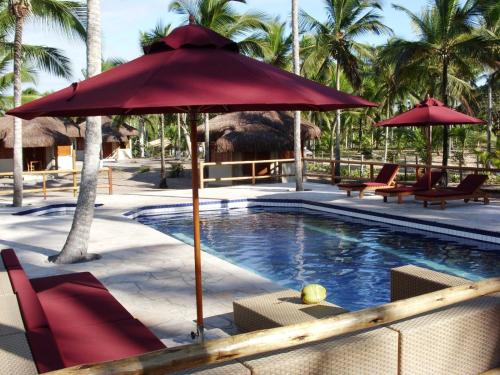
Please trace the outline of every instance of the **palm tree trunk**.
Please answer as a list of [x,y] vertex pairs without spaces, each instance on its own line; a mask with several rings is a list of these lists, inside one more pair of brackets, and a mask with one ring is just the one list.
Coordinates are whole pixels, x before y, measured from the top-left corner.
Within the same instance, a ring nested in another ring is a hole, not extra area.
[[165,115],[160,115],[160,146],[161,150],[160,155],[161,162],[160,173],[160,178],[159,187],[162,188],[167,188],[166,174],[165,157],[165,146],[164,142],[165,134]]
[[487,137],[487,167],[491,169],[492,143],[492,136],[491,138],[492,133],[493,119],[492,115],[493,109],[492,91],[493,79],[493,74],[488,81],[488,114]]
[[205,132],[205,162],[210,162],[210,134],[209,117],[209,113],[205,114],[204,128]]
[[[341,111],[340,109],[336,111],[336,129],[335,152],[335,159],[340,161],[341,155],[341,149],[340,145],[341,139]],[[336,89],[340,91],[340,66],[337,60],[336,69]],[[341,167],[340,163],[335,163],[335,175],[340,177],[341,173]],[[339,182],[339,179],[336,179],[336,182]]]
[[[385,127],[385,140],[384,155],[383,160],[385,164],[387,161],[388,152],[389,134],[389,128],[387,127]],[[388,120],[390,116],[390,103],[389,98],[388,98],[386,119],[387,118]]]
[[[54,262],[59,263],[71,263],[98,258],[98,255],[87,255],[91,224],[93,220],[95,203],[97,182],[100,163],[100,152],[102,141],[101,117],[88,117],[86,126],[84,163],[81,177],[80,190],[71,229],[61,253],[48,259]],[[101,41],[100,0],[87,0],[87,68],[88,76],[91,77],[101,72]]]
[[[14,117],[14,139],[13,162],[13,178],[14,186],[13,205],[16,207],[22,207],[23,199],[23,153],[22,130],[22,121],[20,118]],[[22,55],[22,45],[24,21],[24,16],[21,11],[20,13],[16,12],[16,18],[14,44],[14,107],[20,106],[22,103],[22,84],[21,77]]]
[[180,157],[181,151],[181,114],[177,114],[177,153],[176,157]]
[[139,141],[140,153],[140,157],[143,158],[145,157],[145,141],[144,143],[145,135],[145,120],[144,116],[140,116],[139,119]]
[[[448,62],[446,57],[443,62],[443,66],[441,88],[441,97],[445,106],[449,105],[448,104],[447,88],[448,84]],[[443,124],[443,149],[442,162],[442,166],[447,166],[449,157],[449,126]],[[443,176],[443,182],[446,187],[448,180],[447,173],[448,172],[444,171]]]
[[[296,191],[303,191],[303,181],[302,158],[301,126],[301,112],[296,110],[294,117],[294,155],[295,159]],[[298,17],[299,10],[298,5],[298,0],[292,0],[292,22],[293,44],[293,59],[294,73],[300,76],[300,56]]]

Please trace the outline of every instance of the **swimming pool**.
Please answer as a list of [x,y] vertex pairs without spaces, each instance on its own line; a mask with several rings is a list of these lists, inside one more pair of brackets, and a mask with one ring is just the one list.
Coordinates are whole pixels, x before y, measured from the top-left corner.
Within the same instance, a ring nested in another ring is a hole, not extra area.
[[[284,287],[300,290],[304,284],[319,283],[327,287],[329,300],[351,310],[355,310],[383,303],[389,302],[389,269],[400,265],[413,264],[476,280],[487,277],[497,276],[500,272],[500,248],[488,251],[481,251],[482,243],[420,232],[406,228],[353,219],[343,216],[300,208],[272,207],[251,207],[201,212],[201,237],[203,250],[268,278]],[[139,221],[188,244],[192,244],[192,218],[190,213],[137,217]]]

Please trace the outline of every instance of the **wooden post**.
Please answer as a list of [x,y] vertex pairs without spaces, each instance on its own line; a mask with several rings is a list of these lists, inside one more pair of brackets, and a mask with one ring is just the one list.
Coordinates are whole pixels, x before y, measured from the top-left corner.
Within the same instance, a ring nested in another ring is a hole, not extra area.
[[407,159],[405,154],[404,159],[404,165],[405,163],[404,170],[404,181],[407,181]]
[[428,126],[428,130],[427,149],[427,164],[428,182],[428,190],[431,190],[432,186],[432,173],[431,175],[432,169],[432,126]]
[[498,277],[448,288],[375,307],[292,325],[247,333],[209,341],[204,343],[181,346],[170,349],[164,349],[123,359],[94,364],[86,364],[51,372],[46,375],[122,374],[166,374],[203,365],[218,363],[252,355],[290,348],[308,343],[315,342],[373,327],[383,326],[393,322],[412,317],[448,306],[500,291],[500,278]]
[[73,196],[76,197],[78,188],[77,185],[77,173],[76,169],[73,169],[72,173],[73,179]]
[[335,162],[331,161],[330,160],[331,172],[331,184],[334,185],[335,185]]
[[192,170],[192,191],[193,225],[195,276],[196,310],[197,308],[197,333],[203,341],[204,322],[203,321],[203,296],[202,285],[201,252],[200,227],[199,206],[199,189],[200,175],[198,165],[197,127],[197,112],[190,112],[189,117],[191,132],[190,136],[191,148]]
[[113,184],[112,171],[112,167],[108,167],[108,194],[111,195],[113,194]]
[[251,166],[252,168],[252,184],[255,185],[256,181],[255,176],[256,178],[256,167],[255,162],[252,162]]
[[364,177],[363,176],[364,168],[364,156],[362,153],[361,157],[360,172],[360,178]]
[[374,177],[374,165],[372,164],[370,164],[370,181],[373,181]]
[[42,174],[42,187],[44,198],[45,201],[47,198],[46,180],[46,174],[44,174],[46,173]]

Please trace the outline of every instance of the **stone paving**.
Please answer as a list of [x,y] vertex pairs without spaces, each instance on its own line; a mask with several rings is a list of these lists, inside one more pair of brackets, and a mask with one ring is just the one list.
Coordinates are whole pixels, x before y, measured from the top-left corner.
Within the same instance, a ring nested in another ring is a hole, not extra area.
[[[196,315],[194,294],[193,253],[192,247],[146,226],[123,217],[123,213],[132,209],[148,205],[190,202],[191,190],[156,190],[146,187],[121,192],[112,196],[99,195],[97,201],[104,205],[96,210],[89,246],[91,252],[102,254],[102,259],[94,262],[71,265],[55,265],[47,262],[47,256],[54,254],[62,248],[71,224],[72,216],[15,216],[10,214],[19,210],[8,206],[10,197],[0,197],[0,248],[14,247],[30,278],[70,272],[89,271],[99,278],[120,302],[136,317],[145,323],[159,338],[167,339],[168,344],[190,342],[189,333],[195,329],[194,319]],[[500,232],[500,204],[497,200],[487,206],[477,203],[451,202],[447,210],[442,211],[437,208],[425,209],[410,198],[403,206],[395,203],[384,204],[381,198],[369,195],[363,200],[348,198],[333,186],[309,183],[305,186],[312,191],[294,192],[292,184],[268,184],[205,189],[200,191],[202,199],[213,200],[259,197],[274,198],[305,199],[355,207],[369,211],[386,212],[403,217],[407,216]],[[219,328],[230,334],[236,333],[232,321],[232,301],[236,298],[283,289],[273,282],[209,254],[203,252],[204,301],[204,313],[207,329]],[[77,200],[68,194],[53,194],[47,202],[40,197],[32,196],[25,199],[25,208],[67,202],[73,203]]]

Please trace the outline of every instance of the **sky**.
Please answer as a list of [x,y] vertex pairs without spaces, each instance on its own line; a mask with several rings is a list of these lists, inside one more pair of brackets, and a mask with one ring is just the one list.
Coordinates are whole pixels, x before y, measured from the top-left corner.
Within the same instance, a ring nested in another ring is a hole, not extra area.
[[[103,58],[119,58],[130,60],[143,54],[138,43],[140,31],[152,30],[159,20],[166,24],[178,25],[181,21],[179,16],[168,11],[169,0],[101,0],[102,20]],[[83,78],[82,71],[85,67],[86,63],[85,45],[83,41],[68,38],[56,30],[50,29],[43,25],[29,22],[26,26],[23,41],[28,44],[44,45],[61,49],[66,56],[70,58],[73,68],[73,75],[70,80],[62,79],[40,72],[36,88],[40,92],[55,91]],[[427,0],[384,0],[382,13],[385,24],[392,28],[396,36],[412,39],[416,38],[409,20],[405,14],[392,8],[391,3],[402,5],[416,13],[427,5]],[[291,0],[247,0],[247,5],[237,5],[242,11],[251,10],[263,11],[273,16],[278,16],[284,20],[290,20]],[[318,19],[324,19],[324,0],[299,0],[299,7]],[[361,41],[372,44],[382,44],[387,37],[370,36]]]

